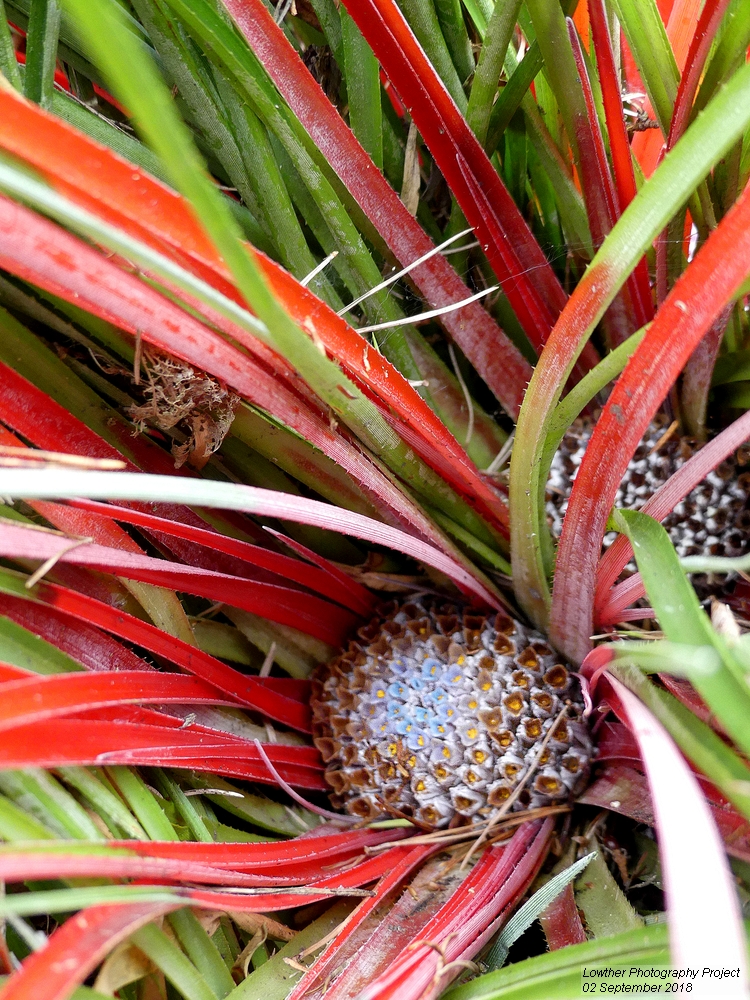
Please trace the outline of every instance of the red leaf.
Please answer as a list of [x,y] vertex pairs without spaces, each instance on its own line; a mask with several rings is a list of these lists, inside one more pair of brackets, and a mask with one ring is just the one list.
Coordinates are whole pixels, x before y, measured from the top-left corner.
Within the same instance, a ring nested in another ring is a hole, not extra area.
[[102,672],[93,676],[83,673],[27,678],[3,684],[1,688],[0,713],[0,732],[24,725],[105,705],[120,705],[128,703],[157,703],[236,705],[236,701],[220,694],[214,688],[195,678],[177,674],[137,671]]
[[598,249],[617,218],[618,206],[607,159],[590,81],[580,41],[573,20],[567,17],[566,24],[588,118],[575,120],[576,140],[579,149],[581,180],[594,246]]
[[[608,162],[593,93],[579,38],[572,20],[568,17],[567,22],[569,36],[587,113],[586,118],[574,118],[582,186],[594,247],[599,248],[621,213]],[[643,326],[652,315],[647,271],[645,289],[638,287],[634,271],[629,277],[625,285],[608,309],[605,320],[614,346],[623,342],[629,334]],[[641,290],[648,293],[648,306],[641,303]]]
[[[252,896],[204,890],[183,890],[183,894],[192,904],[216,910],[243,910],[247,912],[262,912],[300,906],[300,902],[309,903],[328,898],[338,890],[362,886],[384,877],[391,878],[391,873],[402,867],[403,860],[415,851],[406,842],[403,846],[393,847],[343,872],[330,875],[312,884],[308,888],[327,890],[319,895],[312,894],[303,896],[284,893]],[[371,898],[377,898],[375,894]]]
[[169,841],[108,841],[108,847],[123,848],[141,856],[180,860],[246,872],[280,868],[289,869],[303,868],[309,870],[332,865],[359,857],[364,849],[407,836],[407,830],[349,830],[345,832],[320,833],[316,827],[310,834],[292,840],[262,843],[209,843]]
[[602,97],[613,164],[614,175],[617,187],[620,212],[624,211],[637,192],[629,144],[622,111],[622,92],[614,57],[613,46],[603,0],[589,0],[588,7],[599,78],[602,90]]
[[606,764],[597,774],[595,779],[578,800],[580,803],[610,810],[629,817],[637,822],[650,826],[654,826],[654,818],[648,782],[642,772],[630,765],[615,762]]
[[30,955],[23,963],[21,969],[10,977],[0,991],[0,1000],[66,1000],[116,945],[154,918],[179,908],[185,904],[176,898],[174,903],[137,902],[117,905],[96,906],[70,918],[51,935],[45,948]]
[[597,760],[613,759],[613,758],[632,761],[640,763],[642,759],[637,742],[628,728],[621,723],[604,722],[597,730],[596,742],[597,748]]
[[[0,93],[0,145],[33,165],[53,187],[193,271],[229,297],[239,301],[227,270],[196,222],[186,202],[174,192],[82,134],[11,92]],[[432,453],[436,445],[446,454],[455,471],[449,481],[468,479],[475,494],[495,508],[501,524],[508,519],[492,490],[484,484],[466,454],[400,373],[373,351],[365,361],[366,342],[327,307],[277,265],[257,253],[258,260],[293,317],[303,328],[312,318],[317,333],[333,357],[340,358],[351,375],[374,391],[387,406],[392,406],[419,432],[425,460],[433,464]],[[445,322],[491,386],[507,381],[514,394],[507,406],[516,413],[531,371],[521,358],[505,357],[488,330],[503,336],[480,305],[471,305]],[[307,390],[297,375],[279,356],[220,317],[214,317],[220,329],[244,343],[263,365],[299,392]],[[430,282],[434,271],[439,281],[451,281],[449,301],[463,297],[463,285],[443,258],[435,258],[418,269]],[[418,239],[411,260],[423,253]],[[431,246],[415,221],[407,214],[411,224]],[[342,131],[360,148],[334,113]],[[402,234],[408,231],[399,224],[394,230]],[[396,218],[391,210],[380,217]]]
[[[54,224],[0,195],[0,232],[5,233],[0,253],[0,263],[5,269],[123,329],[135,336],[140,333],[145,341],[212,374],[301,434],[353,476],[379,509],[439,543],[440,536],[428,518],[363,453],[340,434],[332,431],[321,411],[313,410],[288,388],[278,371],[273,374],[132,274],[117,267],[114,262]],[[236,326],[231,330],[242,345],[256,347],[258,342]]]
[[[132,853],[119,845],[91,851],[77,848],[66,850],[64,844],[35,846],[30,849],[0,851],[0,877],[9,882],[16,882],[49,878],[124,878],[163,883],[200,882],[208,885],[271,888],[319,883],[327,884],[346,875],[346,886],[355,886],[371,879],[373,867],[370,862],[360,863],[361,854],[355,851],[355,838],[329,857],[336,857],[336,874],[331,874],[331,864],[325,864],[325,858],[316,855],[309,864],[297,864],[294,859],[295,850],[286,850],[282,871],[275,865],[256,870],[248,857],[243,860],[240,868],[226,863],[227,855],[238,855],[238,845],[228,845],[229,851],[177,852],[182,856],[166,857],[152,851],[150,843],[142,844],[150,850]],[[208,860],[189,856],[195,853],[222,856],[222,864],[214,865]],[[364,841],[360,838],[360,850],[364,843],[376,843],[387,839],[382,836]],[[300,840],[285,843],[290,848],[298,846]],[[377,871],[384,865],[379,860]],[[210,845],[219,848],[225,845]]]
[[33,530],[5,522],[0,525],[0,551],[8,558],[25,558],[46,560],[59,554],[59,560],[192,594],[240,608],[306,632],[333,646],[339,646],[354,629],[358,619],[342,608],[300,591],[173,563],[147,556],[124,552],[92,543],[81,545],[71,550],[71,540],[61,536]]
[[455,105],[420,46],[394,0],[345,0],[345,6],[365,37],[408,110],[482,245],[531,343],[540,350],[565,303],[565,294],[523,218],[463,116]]
[[216,868],[196,862],[93,853],[86,854],[32,851],[21,851],[13,853],[0,853],[0,872],[5,880],[11,883],[37,879],[96,878],[120,879],[125,878],[165,884],[178,884],[182,882],[195,882],[218,886],[259,887],[305,884],[309,880],[284,873],[278,878],[274,875],[254,875]]
[[703,338],[686,365],[682,376],[681,389],[679,398],[683,430],[700,440],[706,440],[706,419],[710,392],[715,367],[729,319],[732,311],[730,306],[717,319]]
[[[48,642],[91,671],[143,670],[148,671],[153,669],[152,665],[138,657],[135,653],[99,630],[86,624],[81,618],[75,620],[53,608],[42,606],[32,599],[30,592],[27,598],[3,593],[1,598],[3,614],[24,628]],[[73,602],[81,597],[73,591]]]
[[[60,636],[67,634],[69,640],[63,648],[90,669],[115,670],[153,670],[151,666],[98,630],[101,628],[166,659],[230,696],[233,701],[261,712],[270,718],[306,732],[310,732],[310,712],[306,702],[309,692],[308,683],[285,678],[262,678],[244,675],[204,652],[123,611],[88,596],[58,585],[42,582],[27,599],[4,595],[3,600],[13,620],[57,645],[61,645]],[[82,632],[84,645],[82,649],[73,637]],[[88,630],[82,622],[98,627]],[[37,603],[43,601],[47,608]]]
[[[493,487],[484,480],[464,450],[447,430],[442,422],[393,365],[324,303],[279,266],[260,255],[259,261],[269,282],[290,313],[304,329],[315,332],[322,340],[331,356],[337,359],[352,378],[372,391],[381,402],[381,412],[430,466],[438,471],[464,496],[507,533],[508,514],[506,505]],[[486,335],[482,341],[483,350],[492,353],[493,362],[500,363],[501,355]],[[519,406],[526,383],[519,382]],[[392,418],[391,411],[400,417],[400,422]],[[411,432],[408,437],[404,432],[405,426]]]
[[[301,561],[216,532],[119,506],[87,500],[70,500],[70,506],[102,515],[106,518],[148,528],[157,533],[189,540],[216,551],[225,553],[245,562],[261,567],[284,579],[296,582],[348,608],[358,615],[371,615],[376,601],[368,590],[342,574],[337,574],[310,565]],[[323,566],[327,566],[327,560],[319,559]]]
[[[708,55],[715,40],[718,27],[730,0],[709,0],[703,8],[690,44],[686,63],[679,84],[666,143],[663,150],[662,156],[669,152],[686,130],[690,120],[693,103]],[[656,277],[657,295],[660,301],[665,297],[667,284],[667,250],[669,233],[666,229],[656,244]],[[685,229],[689,230],[689,219]]]
[[[701,0],[676,0],[672,2],[658,5],[667,30],[667,36],[673,52],[678,71],[682,73],[694,34],[695,26],[699,19],[702,4]],[[646,178],[650,177],[660,160],[664,147],[665,139],[660,129],[648,129],[634,135],[631,149]],[[644,109],[650,117],[654,118],[654,111],[649,100],[644,103]],[[641,86],[634,89],[641,90],[646,89]]]
[[692,686],[689,681],[666,674],[659,674],[659,679],[666,689],[687,707],[695,716],[708,725],[728,741],[729,739],[724,728]]
[[[145,505],[131,504],[141,514],[104,504],[79,500],[64,506],[43,501],[31,502],[31,506],[41,512],[57,526],[70,525],[66,530],[84,537],[94,534],[84,528],[109,524],[118,510],[124,514],[118,519],[141,525],[152,526],[157,537],[179,537],[191,540],[215,552],[222,551],[236,559],[226,561],[236,568],[238,559],[257,564],[282,577],[296,581],[336,600],[361,614],[370,615],[375,601],[369,591],[348,577],[333,564],[301,546],[297,551],[305,553],[305,558],[319,567],[323,572],[316,571],[296,560],[203,527],[205,523],[192,510],[176,505],[150,505],[155,509],[172,515],[169,519],[156,517],[142,509]],[[96,448],[101,440],[73,417],[16,373],[7,368],[6,388],[14,387],[9,405],[18,404],[13,414],[33,412],[34,420],[17,416],[5,418],[20,422],[23,432],[35,443],[56,444],[62,434],[64,447],[70,447],[66,432],[82,431],[77,439],[82,445],[88,432],[88,447]],[[77,515],[70,508],[76,506],[103,516],[79,525],[73,520]],[[23,442],[0,425],[0,443],[23,448]],[[243,518],[239,526],[243,533],[253,529],[253,523]],[[258,526],[258,533],[265,538],[265,532]],[[110,449],[112,457],[120,454],[114,449]],[[141,551],[132,541],[132,551]],[[155,471],[148,462],[146,471]]]
[[[107,421],[108,432],[119,442],[120,452],[94,433],[65,409],[13,370],[0,362],[0,417],[35,445],[49,451],[73,451],[79,455],[124,460],[127,467],[188,477],[186,469],[176,470],[169,456],[143,436],[133,437],[132,426],[111,409]],[[183,504],[134,504],[130,505],[206,531],[208,523]],[[214,516],[214,520],[231,532],[236,530],[268,542],[268,534],[254,521],[232,512]],[[19,446],[24,443],[2,427],[0,434],[1,443]],[[200,562],[200,555],[206,551],[195,545],[189,554]],[[133,452],[139,466],[132,464],[126,456]],[[237,565],[235,561],[219,557],[223,561]],[[218,565],[205,568],[222,569]]]
[[[203,727],[180,728],[180,720],[173,719],[176,728],[138,723],[85,719],[56,719],[15,728],[10,736],[0,742],[0,768],[11,769],[32,767],[95,766],[121,764],[176,767],[205,771],[271,784],[275,782],[253,744]],[[292,761],[298,756],[303,762],[313,748],[268,743],[265,749],[281,776],[294,787],[325,791],[328,787],[320,772],[309,766],[299,766]],[[125,714],[122,707],[112,714],[121,720]],[[161,716],[166,724],[170,717]]]
[[[224,5],[292,109],[331,165],[403,267],[430,251],[432,243],[416,220],[408,211],[337,112],[260,0],[223,0]],[[512,417],[517,414],[532,369],[484,309],[477,302],[440,320]],[[411,272],[411,278],[433,309],[470,297],[470,291],[443,257],[438,255]]]
[[580,662],[590,649],[593,627],[593,600],[596,572],[606,520],[630,459],[655,413],[698,343],[728,302],[732,300],[747,275],[750,256],[750,189],[746,189],[678,280],[616,384],[593,433],[572,489],[558,550],[551,614],[550,639],[575,662]]
[[389,969],[360,994],[360,1000],[434,1000],[465,967],[459,964],[439,974],[443,964],[470,960],[506,921],[534,878],[546,857],[554,821],[550,819],[522,824],[506,846],[486,849],[470,874],[436,916],[420,931],[419,940],[411,942]]
[[[455,867],[446,878],[446,859],[438,854],[422,865],[392,905],[386,900],[371,911],[366,920],[359,921],[353,933],[347,935],[348,924],[325,954],[326,966],[335,970],[333,980],[329,978],[324,1000],[349,1000],[360,995],[373,979],[388,969],[406,944],[413,940],[440,909],[455,890],[457,885],[469,872],[457,872]],[[356,920],[356,910],[349,920]],[[315,981],[321,983],[319,975]]]
[[440,847],[435,845],[425,844],[413,847],[399,859],[398,863],[393,865],[379,884],[371,898],[362,902],[351,916],[331,947],[326,950],[303,977],[289,996],[288,1000],[300,1000],[321,984],[327,982],[340,966],[340,958],[342,951],[357,933],[365,922],[398,888],[405,880],[411,872]]
[[715,41],[719,25],[729,4],[729,0],[707,0],[702,10],[691,41],[678,89],[667,142],[667,151],[671,150],[687,128],[693,103],[710,50]]
[[[594,48],[605,114],[615,182],[617,190],[618,218],[632,200],[637,192],[630,148],[622,112],[622,94],[619,76],[617,72],[607,18],[603,0],[589,0],[588,6]],[[638,320],[639,327],[653,319],[653,303],[646,260],[642,258],[633,273],[633,302]]]
[[587,938],[577,907],[572,885],[568,884],[564,889],[539,917],[547,942],[550,951],[586,942]]

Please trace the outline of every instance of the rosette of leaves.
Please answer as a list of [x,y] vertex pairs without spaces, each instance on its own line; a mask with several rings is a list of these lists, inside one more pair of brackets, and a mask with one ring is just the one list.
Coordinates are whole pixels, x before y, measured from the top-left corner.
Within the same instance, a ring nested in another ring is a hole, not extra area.
[[[0,7],[0,458],[2,469],[0,668],[0,874],[7,887],[2,997],[69,997],[427,997],[451,990],[453,997],[570,995],[583,962],[643,961],[746,967],[739,904],[750,858],[744,581],[708,618],[683,573],[745,573],[736,549],[679,556],[660,526],[750,438],[746,409],[750,87],[746,3],[559,1],[317,0],[267,5],[257,0],[6,0]],[[384,600],[460,607],[464,620],[516,620],[566,673],[582,673],[580,704],[592,710],[596,763],[578,802],[521,800],[519,810],[460,817],[435,833],[403,817],[351,823],[325,799],[324,762],[311,739],[310,674],[332,663]],[[695,444],[638,510],[612,511],[621,483],[655,417]],[[593,423],[556,541],[544,501],[554,456],[581,415]],[[536,889],[595,847],[598,857],[551,901]],[[501,970],[513,938],[540,916]],[[706,912],[713,914],[712,952],[704,937]],[[633,556],[640,573],[619,579]],[[602,556],[605,531],[620,533]]]

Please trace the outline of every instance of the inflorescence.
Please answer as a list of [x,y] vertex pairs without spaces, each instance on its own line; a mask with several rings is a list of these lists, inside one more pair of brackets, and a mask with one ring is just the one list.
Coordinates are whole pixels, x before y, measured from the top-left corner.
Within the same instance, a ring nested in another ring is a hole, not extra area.
[[[745,445],[719,465],[679,503],[663,522],[680,557],[697,555],[735,557],[746,554],[750,547],[750,449]],[[668,433],[668,419],[660,414],[652,422],[634,455],[616,495],[615,507],[638,510],[698,449],[699,445],[695,439]],[[553,459],[547,488],[546,509],[553,535],[559,537],[573,482],[580,466],[595,424],[587,418],[579,418],[569,429]],[[699,590],[711,587],[711,581],[695,577],[693,582]],[[605,536],[605,546],[611,543],[615,535]]]
[[333,804],[367,821],[388,815],[412,817],[425,826],[439,828],[468,819],[480,820],[507,803],[518,810],[564,803],[584,786],[593,747],[582,716],[583,703],[577,682],[540,635],[502,613],[488,615],[448,603],[424,599],[386,609],[382,616],[360,630],[348,649],[314,676],[312,697],[314,740],[326,763]]

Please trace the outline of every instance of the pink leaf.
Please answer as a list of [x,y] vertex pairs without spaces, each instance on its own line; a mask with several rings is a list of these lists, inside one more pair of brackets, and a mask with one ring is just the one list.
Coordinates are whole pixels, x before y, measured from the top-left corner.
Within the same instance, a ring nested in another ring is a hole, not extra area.
[[[697,452],[682,466],[653,494],[642,508],[643,512],[661,521],[718,465],[750,437],[750,411],[740,417]],[[623,609],[644,594],[639,574],[613,587],[615,582],[632,556],[632,546],[625,535],[620,535],[601,558],[597,572],[594,604],[597,627],[620,620]]]
[[[106,499],[144,499],[158,496],[162,500],[179,500],[206,506],[218,507],[298,522],[334,530],[396,549],[445,573],[462,589],[493,607],[498,607],[498,600],[487,587],[450,556],[420,539],[363,515],[299,496],[233,484],[159,476],[72,471],[66,473],[66,495]],[[43,471],[28,469],[11,469],[5,473],[4,491],[22,497],[51,497],[60,494],[60,486],[55,486]],[[69,562],[83,561],[87,546],[70,553]]]
[[[328,561],[316,556],[320,569],[298,560],[216,532],[134,510],[94,501],[72,500],[70,506],[102,515],[106,518],[131,524],[170,536],[185,539],[263,568],[287,580],[296,582],[343,605],[359,615],[371,615],[375,602],[370,592],[333,567],[329,570]],[[305,550],[305,558],[312,559],[311,550]]]
[[[664,728],[636,696],[612,676],[606,675],[603,681],[608,699],[619,701],[640,748],[651,790],[664,879],[672,960],[675,968],[693,967],[699,955],[701,966],[739,968],[740,980],[731,986],[739,993],[747,991],[747,955],[744,932],[734,881],[726,860],[722,843],[698,783]],[[710,915],[710,933],[706,933],[706,919]]]

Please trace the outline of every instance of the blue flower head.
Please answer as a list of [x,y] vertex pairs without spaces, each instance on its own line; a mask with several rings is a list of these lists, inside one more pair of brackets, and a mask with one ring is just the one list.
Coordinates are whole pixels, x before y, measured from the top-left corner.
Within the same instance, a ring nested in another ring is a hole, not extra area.
[[446,666],[438,660],[433,658],[428,658],[423,662],[421,669],[421,673],[424,678],[436,680],[440,678]]
[[401,719],[404,714],[404,705],[402,702],[395,700],[389,700],[386,705],[387,715],[389,719]]

